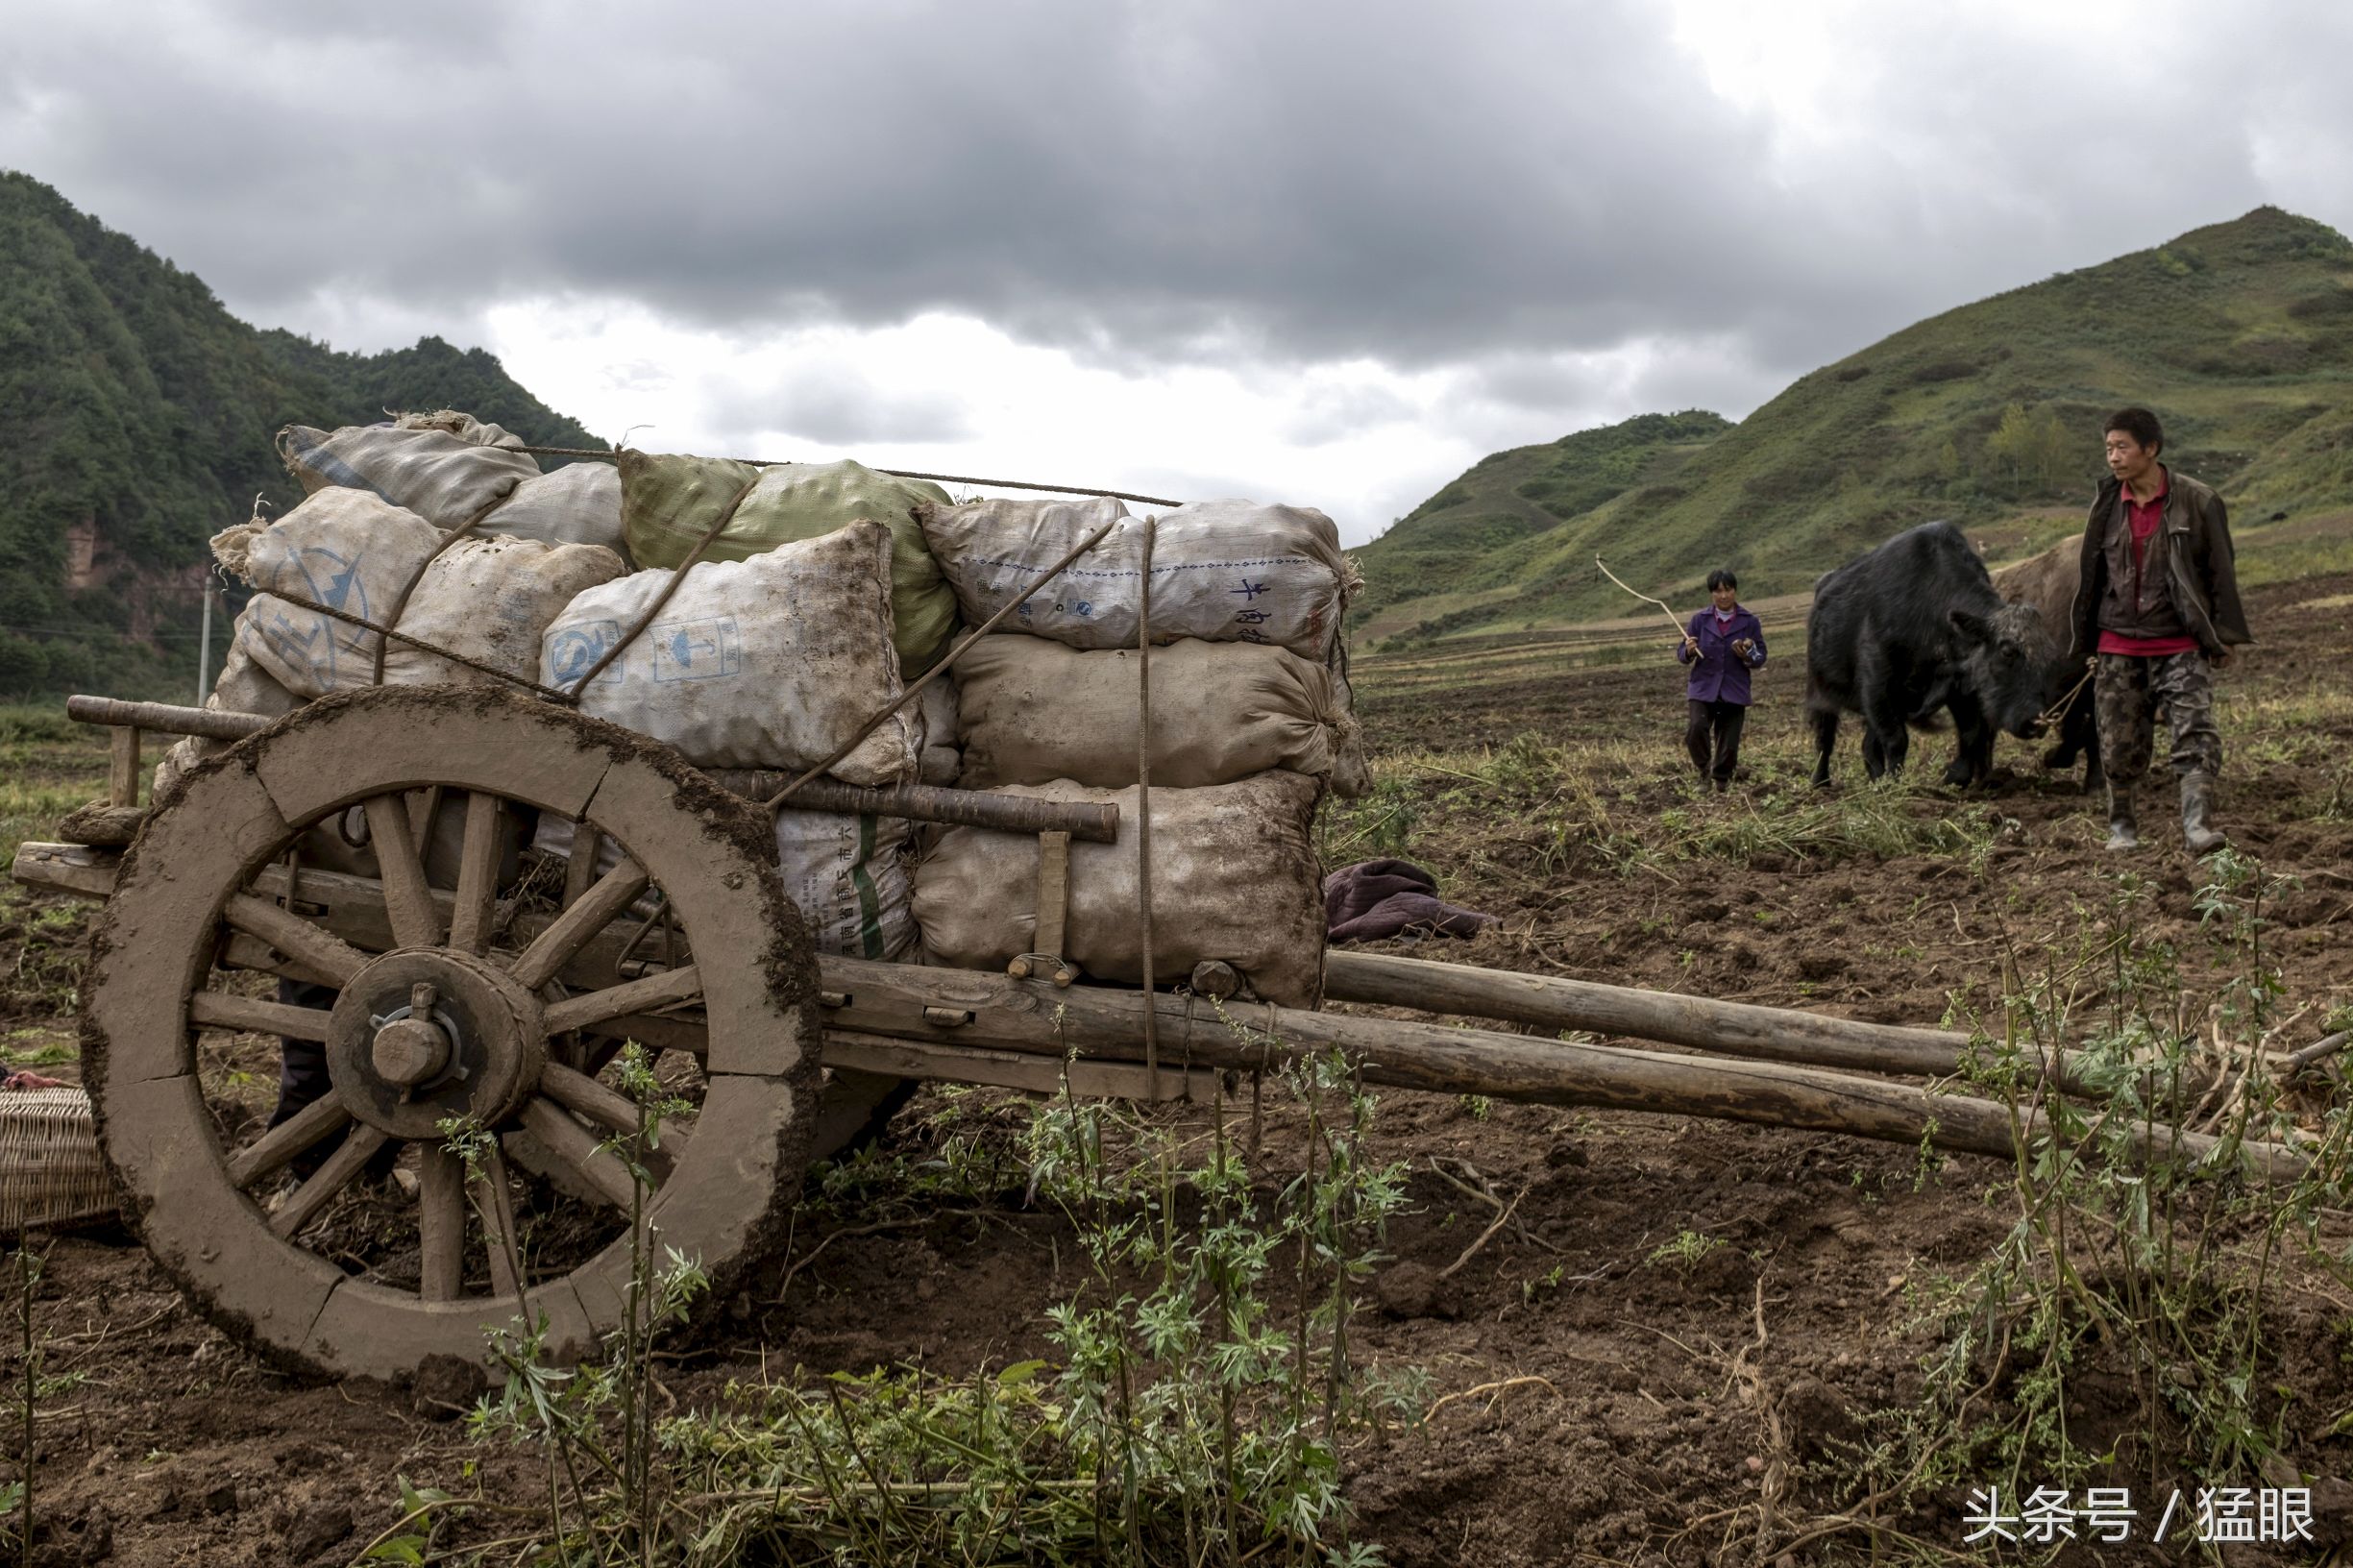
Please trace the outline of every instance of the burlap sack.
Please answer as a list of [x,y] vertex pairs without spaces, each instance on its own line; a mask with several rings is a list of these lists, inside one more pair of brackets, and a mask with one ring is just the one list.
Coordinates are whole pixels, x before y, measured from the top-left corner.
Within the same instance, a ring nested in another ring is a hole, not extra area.
[[[820,952],[884,961],[896,960],[913,946],[912,886],[907,854],[910,825],[905,820],[789,810],[776,813],[775,835],[782,887],[808,925],[814,944]],[[766,798],[783,780],[776,772],[708,770],[713,782],[748,798]],[[542,853],[570,858],[576,830],[572,821],[548,813],[541,818],[533,846]],[[618,866],[623,849],[608,838],[600,843],[597,874],[601,876]]]
[[[1162,514],[1154,537],[1151,621],[1156,643],[1187,638],[1272,645],[1322,663],[1334,652],[1343,611],[1360,579],[1339,548],[1334,523],[1318,510],[1215,500]],[[989,500],[962,505],[918,508],[933,554],[953,588],[966,622],[978,625],[1012,599],[1030,596],[1000,628],[1027,631],[1079,649],[1129,648],[1137,642],[1143,524],[1109,499],[1083,502]],[[1115,530],[1047,585],[1039,586],[1048,568],[1109,521]]]
[[[1286,1005],[1313,1006],[1320,997],[1325,919],[1311,826],[1321,785],[1305,775],[1275,772],[1225,786],[1152,790],[1153,895],[1156,982],[1177,984],[1202,960],[1223,960],[1244,974],[1262,998]],[[916,870],[914,910],[928,963],[997,972],[1034,943],[1038,843],[1034,836],[959,827],[948,830]],[[1142,979],[1135,789],[1109,791],[1058,783],[1011,787],[1004,793],[1055,800],[1118,804],[1122,815],[1117,844],[1071,842],[1066,952],[1091,976],[1136,984]]]
[[959,747],[957,689],[951,673],[933,680],[919,694],[916,705],[921,732],[918,783],[946,788],[957,784],[962,767],[962,754]]
[[396,426],[347,427],[331,433],[307,427],[288,426],[280,431],[277,445],[287,469],[312,495],[331,486],[368,491],[443,529],[458,527],[509,496],[520,483],[540,474],[531,456],[492,445],[482,445],[441,428],[403,429]]
[[[783,891],[809,922],[819,951],[879,961],[896,960],[913,946],[916,939],[908,852],[911,823],[901,819],[785,809],[775,813],[775,836]],[[713,770],[710,776],[732,792],[764,798],[776,788],[773,774],[758,777],[731,770]]]
[[[624,576],[627,568],[616,551],[595,544],[552,544],[522,537],[462,538],[429,562],[396,628],[428,644],[450,650],[526,681],[536,675],[542,640],[549,626],[581,592]],[[496,678],[396,641],[386,652],[386,684],[479,683]]]
[[863,517],[891,529],[894,633],[903,670],[909,678],[931,667],[955,622],[955,598],[944,583],[912,511],[919,502],[946,502],[946,494],[929,482],[904,479],[847,461],[821,464],[779,464],[761,469],[735,460],[623,452],[620,460],[625,523],[630,555],[642,567],[673,567],[682,560],[747,483],[754,486],[700,558],[708,560],[744,560],[784,544],[821,537]]
[[557,544],[592,544],[610,549],[626,560],[625,533],[622,524],[622,492],[618,470],[609,463],[583,460],[522,481],[506,499],[492,510],[477,530],[487,535],[507,535]]
[[238,645],[276,681],[305,698],[371,681],[377,634],[305,607],[319,604],[380,624],[403,587],[416,576],[440,541],[441,533],[422,518],[360,488],[330,488],[319,491],[274,524],[257,520],[226,529],[210,541],[215,559],[261,592],[238,618]]
[[[625,566],[616,553],[598,545],[549,545],[520,538],[462,538],[436,556],[445,536],[422,519],[360,489],[332,488],[316,493],[273,525],[256,521],[226,530],[212,541],[216,557],[261,591],[238,619],[238,646],[277,682],[305,698],[373,683],[378,633],[306,606],[322,604],[382,625],[405,586],[424,570],[398,622],[397,630],[526,681],[535,674],[542,633],[579,591],[621,576]],[[386,684],[475,683],[497,678],[395,640],[385,654]]]
[[[1329,780],[1341,795],[1360,794],[1366,783],[1358,728],[1330,669],[1277,648],[1186,639],[1152,650],[1152,779],[1155,786],[1189,787],[1229,784],[1276,768]],[[1041,637],[992,635],[968,649],[954,666],[965,788],[978,789],[1066,779],[1094,788],[1121,788],[1136,782],[1141,698],[1135,649],[1078,650]]]
[[[580,710],[672,745],[699,767],[799,770],[821,763],[901,692],[900,672],[892,638],[889,533],[879,523],[860,522],[818,539],[786,545],[739,562],[701,562],[691,568],[656,621],[581,694]],[[540,679],[568,691],[637,623],[676,574],[649,569],[589,590],[568,604],[542,640]],[[903,711],[885,722],[832,770],[844,782],[877,787],[911,777],[916,768],[916,721]]]

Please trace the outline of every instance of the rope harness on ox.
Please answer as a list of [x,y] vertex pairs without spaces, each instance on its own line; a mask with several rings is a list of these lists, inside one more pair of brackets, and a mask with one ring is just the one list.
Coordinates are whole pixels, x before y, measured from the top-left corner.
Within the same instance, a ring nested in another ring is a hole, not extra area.
[[2095,657],[2087,659],[2083,675],[2061,697],[2037,716],[2036,723],[2049,723],[2061,717],[2085,686],[2093,681],[2096,674],[2097,662]]

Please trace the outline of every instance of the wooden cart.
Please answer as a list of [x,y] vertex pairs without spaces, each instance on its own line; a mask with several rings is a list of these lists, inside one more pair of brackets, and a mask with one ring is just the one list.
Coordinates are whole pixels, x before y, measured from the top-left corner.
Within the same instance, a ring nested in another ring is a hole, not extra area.
[[[20,883],[105,899],[83,997],[84,1064],[102,1146],[133,1229],[210,1320],[282,1365],[329,1376],[399,1376],[435,1353],[473,1358],[522,1299],[558,1355],[586,1353],[624,1320],[633,1202],[666,1248],[700,1262],[720,1301],[780,1243],[806,1168],[874,1127],[925,1077],[1146,1100],[1205,1096],[1217,1071],[1263,1071],[1305,1052],[1344,1050],[1372,1083],[1524,1100],[1733,1117],[2008,1156],[2016,1134],[2010,1109],[1883,1075],[1952,1074],[1967,1042],[1955,1035],[1375,955],[1328,954],[1331,997],[1539,1025],[1542,1036],[1079,984],[1056,962],[997,975],[816,955],[776,877],[770,817],[647,738],[501,687],[371,688],[325,698],[281,720],[78,697],[68,711],[116,727],[112,800],[68,819],[83,843],[27,843],[12,868]],[[947,790],[860,791],[826,783],[795,804],[1099,839],[1117,835],[1115,812]],[[219,1090],[221,1050],[240,1034],[321,1042],[332,1090],[280,1126],[261,1130]],[[649,1192],[605,1143],[638,1127],[639,1107],[596,1075],[625,1038],[655,1051],[694,1109],[648,1158]],[[233,740],[152,804],[137,801],[143,730]],[[516,885],[518,827],[554,816],[575,825],[561,887]],[[514,1246],[518,1193],[576,1207],[572,1232],[525,1260]],[[1042,957],[1053,960],[1061,884],[1049,852],[1038,891]],[[1720,1052],[1701,1057],[1560,1041],[1571,1028]],[[374,875],[324,869],[304,851],[327,835],[373,862]],[[453,1121],[497,1135],[472,1171],[445,1142]],[[262,975],[316,986],[317,1004],[278,999]],[[619,845],[619,866],[596,875],[598,841]],[[397,1159],[402,1181],[361,1181]]]

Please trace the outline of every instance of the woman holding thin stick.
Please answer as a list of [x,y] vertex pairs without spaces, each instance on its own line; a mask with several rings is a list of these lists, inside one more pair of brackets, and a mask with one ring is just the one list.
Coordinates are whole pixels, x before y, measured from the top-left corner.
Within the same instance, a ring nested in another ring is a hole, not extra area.
[[1752,700],[1751,673],[1764,665],[1767,654],[1759,620],[1737,600],[1737,576],[1728,568],[1718,568],[1705,580],[1713,605],[1693,615],[1677,649],[1677,659],[1688,667],[1686,748],[1704,784],[1710,777],[1718,794],[1727,791],[1734,772],[1747,709]]

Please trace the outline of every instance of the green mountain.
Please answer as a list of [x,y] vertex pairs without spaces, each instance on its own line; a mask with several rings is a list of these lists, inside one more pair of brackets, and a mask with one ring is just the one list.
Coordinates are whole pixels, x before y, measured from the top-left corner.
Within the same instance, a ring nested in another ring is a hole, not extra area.
[[2160,246],[2019,288],[1924,321],[1799,380],[1735,427],[1705,413],[1654,415],[1484,458],[1358,553],[1368,589],[1352,617],[1363,637],[1417,639],[1638,614],[1640,607],[1594,569],[1596,553],[1634,587],[1689,601],[1710,567],[1732,564],[1750,599],[1803,589],[1823,572],[1914,523],[1946,516],[1975,529],[2080,506],[2102,473],[2098,421],[2124,403],[2152,406],[2167,425],[2169,458],[2221,488],[2239,519],[2261,520],[2353,506],[2353,244],[2328,227],[2267,207]]
[[287,332],[258,331],[230,316],[202,281],[70,207],[55,190],[23,175],[0,169],[0,698],[86,689],[184,699],[192,692],[195,633],[208,536],[250,513],[257,493],[282,509],[301,499],[272,447],[276,429],[290,422],[330,428],[382,419],[384,409],[462,407],[542,445],[605,445],[508,379],[496,357],[428,336],[411,348],[369,355],[343,354]]

